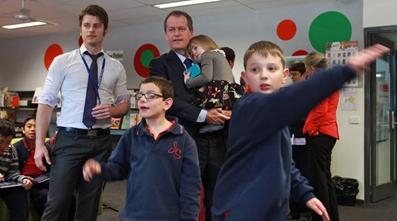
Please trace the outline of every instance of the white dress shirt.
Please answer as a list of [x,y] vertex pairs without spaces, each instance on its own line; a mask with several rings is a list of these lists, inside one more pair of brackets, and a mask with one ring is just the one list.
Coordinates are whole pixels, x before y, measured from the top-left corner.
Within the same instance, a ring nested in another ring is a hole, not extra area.
[[[70,127],[86,129],[82,121],[84,109],[87,86],[89,74],[81,56],[83,56],[89,67],[92,61],[89,55],[83,54],[88,49],[82,44],[81,48],[60,55],[55,58],[49,68],[49,71],[44,84],[42,92],[38,100],[40,104],[46,104],[55,107],[59,100],[58,95],[60,91],[61,107],[61,113],[57,120],[57,125],[63,127]],[[129,102],[129,95],[127,89],[126,73],[124,68],[118,60],[112,58],[105,53],[97,59],[98,71],[99,95],[102,104],[116,104],[125,101]],[[111,119],[105,119],[101,120],[97,120],[93,128],[109,128],[111,124]],[[103,73],[101,75],[102,66],[105,60],[105,65]]]

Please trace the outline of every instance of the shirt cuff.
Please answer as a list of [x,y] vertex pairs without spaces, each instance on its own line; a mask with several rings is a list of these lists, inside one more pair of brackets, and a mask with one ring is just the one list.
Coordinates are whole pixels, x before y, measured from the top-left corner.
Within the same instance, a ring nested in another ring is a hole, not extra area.
[[201,122],[205,122],[207,113],[207,110],[203,109],[202,108],[196,121],[196,122],[203,123]]

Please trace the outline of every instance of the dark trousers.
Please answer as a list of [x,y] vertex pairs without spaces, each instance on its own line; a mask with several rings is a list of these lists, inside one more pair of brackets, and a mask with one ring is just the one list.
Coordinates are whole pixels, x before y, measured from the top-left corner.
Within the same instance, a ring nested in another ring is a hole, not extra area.
[[[309,172],[310,160],[308,153],[308,149],[306,145],[293,145],[292,148],[292,156],[295,163],[296,168],[300,170],[301,174],[307,178]],[[298,217],[302,214],[310,214],[310,213],[309,209],[305,206],[305,204],[295,202],[291,198],[289,203],[290,211],[290,215],[293,217]]]
[[30,199],[32,203],[32,205],[37,211],[41,216],[43,212],[44,211],[47,198],[47,195],[49,187],[48,183],[43,183],[41,184],[37,184],[33,185],[31,189],[29,191]]
[[[318,136],[310,137],[306,139],[309,152],[310,159],[309,161],[311,165],[308,177],[310,183],[314,188],[314,193],[317,198],[322,202],[327,210],[331,220],[334,221],[339,221],[338,208],[336,197],[335,186],[332,180],[331,173],[331,158],[332,150],[336,142],[336,138],[320,133]],[[321,217],[314,213],[312,213],[312,221],[318,221],[322,220]]]
[[217,177],[224,160],[225,153],[226,149],[226,128],[218,131],[208,133],[198,134],[195,138],[198,149],[200,169],[201,173],[201,177],[204,188],[204,193],[205,195],[204,200],[206,212],[206,221],[211,221],[211,209],[214,189]]
[[8,208],[10,213],[10,221],[27,221],[28,219],[28,191],[26,190],[22,187],[14,187],[10,188],[0,189],[0,198],[4,201]]
[[48,194],[46,207],[42,219],[44,221],[51,221],[55,220],[59,221],[68,220],[68,215],[75,195],[76,199],[76,210],[74,220],[89,221],[96,220],[99,202],[103,184],[98,178],[89,183],[84,181],[82,175],[82,167],[86,160],[92,158],[98,161],[106,161],[110,154],[112,148],[110,135],[94,136],[79,135],[72,132],[59,131],[56,138],[55,147],[52,153],[52,163],[50,175],[50,186]]

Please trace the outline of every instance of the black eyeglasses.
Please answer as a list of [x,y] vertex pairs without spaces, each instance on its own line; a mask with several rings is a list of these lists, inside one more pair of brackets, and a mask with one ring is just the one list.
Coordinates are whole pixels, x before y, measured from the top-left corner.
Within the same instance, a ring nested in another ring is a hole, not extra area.
[[164,95],[153,93],[154,92],[149,92],[145,94],[143,93],[138,93],[134,95],[136,96],[134,96],[136,100],[137,101],[141,99],[143,97],[145,97],[146,100],[149,101],[153,100],[157,98],[162,98],[163,96]]

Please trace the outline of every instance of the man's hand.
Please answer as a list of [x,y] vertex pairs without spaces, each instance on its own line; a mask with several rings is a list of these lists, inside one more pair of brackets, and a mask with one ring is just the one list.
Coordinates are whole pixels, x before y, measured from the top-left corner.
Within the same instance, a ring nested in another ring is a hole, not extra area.
[[329,215],[328,214],[325,208],[321,202],[316,198],[312,198],[306,202],[306,206],[322,217],[323,221],[330,221]]
[[206,122],[210,124],[220,124],[218,125],[224,124],[226,120],[230,120],[230,111],[224,111],[220,108],[214,108],[207,111],[206,119]]
[[34,180],[30,177],[27,177],[22,180],[23,186],[26,190],[32,189],[31,188],[33,184],[32,180]]
[[4,179],[5,179],[3,174],[1,172],[0,175],[0,182],[4,181]]
[[43,162],[43,158],[45,159],[48,165],[51,165],[51,162],[49,154],[44,144],[40,144],[42,145],[36,143],[36,147],[34,157],[35,163],[38,168],[43,171],[47,171],[47,170]]
[[83,176],[85,181],[90,182],[95,175],[101,174],[101,169],[100,164],[96,161],[92,159],[90,159],[86,161],[83,167]]
[[109,104],[102,104],[98,105],[92,109],[92,116],[97,119],[106,119],[111,118],[112,114],[111,115],[111,110],[112,106]]

